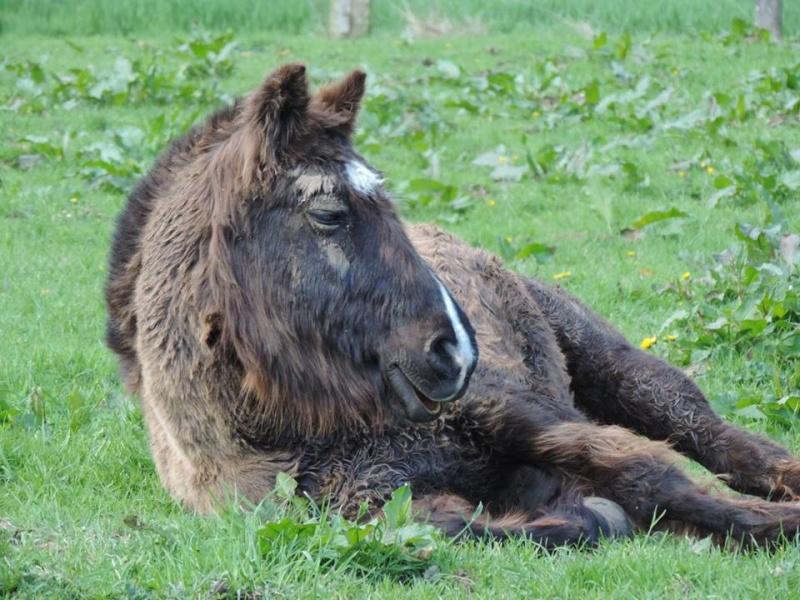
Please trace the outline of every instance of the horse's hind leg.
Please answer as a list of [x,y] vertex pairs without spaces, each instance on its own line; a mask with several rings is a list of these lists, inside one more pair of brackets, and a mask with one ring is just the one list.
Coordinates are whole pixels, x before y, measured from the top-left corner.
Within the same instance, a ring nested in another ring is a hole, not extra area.
[[541,510],[538,515],[532,516],[522,511],[511,511],[495,519],[482,513],[472,520],[477,508],[461,497],[447,494],[425,496],[414,501],[414,510],[429,523],[438,527],[450,538],[467,536],[481,538],[488,537],[499,540],[523,537],[547,548],[584,544],[591,545],[602,539],[630,536],[633,526],[620,506],[602,498],[583,498],[578,494],[558,499],[557,503]]
[[561,290],[534,280],[526,280],[526,287],[556,335],[560,348],[565,355],[577,406],[593,419],[604,423],[621,425],[656,440],[666,440],[677,450],[697,461],[713,472],[724,476],[730,486],[741,492],[780,499],[796,499],[800,497],[800,463],[784,448],[762,436],[747,432],[721,419],[714,411],[698,387],[682,372],[661,360],[632,346],[617,331],[575,299]]

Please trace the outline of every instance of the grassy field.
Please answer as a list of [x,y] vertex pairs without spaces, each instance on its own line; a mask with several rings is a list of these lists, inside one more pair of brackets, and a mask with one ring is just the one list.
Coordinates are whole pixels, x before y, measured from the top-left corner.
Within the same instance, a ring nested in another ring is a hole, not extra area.
[[[647,535],[585,551],[565,550],[546,555],[530,544],[444,543],[436,538],[432,556],[414,563],[388,547],[345,561],[332,556],[321,528],[308,538],[267,543],[261,518],[234,510],[218,518],[200,518],[179,509],[159,486],[137,402],[123,394],[110,353],[103,347],[103,288],[110,231],[133,181],[147,170],[158,152],[196,119],[257,84],[266,71],[285,61],[304,61],[317,85],[358,66],[369,72],[369,89],[357,136],[359,150],[386,175],[407,219],[436,221],[469,241],[499,254],[516,270],[562,284],[617,324],[632,341],[692,372],[720,412],[747,428],[767,433],[800,452],[800,277],[798,273],[800,162],[800,67],[795,36],[776,46],[747,27],[752,3],[728,0],[707,11],[706,3],[678,0],[649,9],[641,2],[589,3],[501,2],[493,13],[468,2],[488,33],[427,38],[404,34],[391,4],[376,2],[376,36],[358,41],[330,42],[319,36],[322,2],[300,3],[281,14],[283,3],[262,3],[258,18],[211,1],[182,4],[204,8],[169,12],[174,3],[26,2],[2,0],[0,83],[0,398],[0,596],[96,598],[470,597],[515,598],[789,598],[800,590],[800,549],[790,545],[775,552],[744,555],[715,549],[707,541]],[[798,30],[798,7],[785,2],[787,33]],[[190,30],[191,20],[213,28],[209,34]],[[279,508],[279,515],[295,515],[296,508]]]
[[[372,31],[380,35],[397,35],[407,26],[410,16],[429,20],[429,24],[459,30],[479,28],[498,33],[524,32],[565,23],[584,23],[612,32],[635,31],[667,31],[681,33],[692,31],[716,31],[729,26],[733,17],[751,21],[753,14],[754,0],[720,0],[704,4],[694,0],[672,0],[656,3],[627,0],[596,2],[585,0],[500,0],[490,3],[477,0],[372,0]],[[194,26],[217,29],[233,28],[242,33],[318,34],[323,31],[328,15],[328,0],[297,0],[293,2],[244,2],[240,0],[183,0],[172,2],[156,0],[129,0],[123,3],[110,3],[103,0],[0,0],[0,31],[26,34],[35,33],[64,36],[110,34],[149,34],[188,31]],[[797,31],[800,24],[800,4],[786,1],[784,5],[784,22],[786,31]]]

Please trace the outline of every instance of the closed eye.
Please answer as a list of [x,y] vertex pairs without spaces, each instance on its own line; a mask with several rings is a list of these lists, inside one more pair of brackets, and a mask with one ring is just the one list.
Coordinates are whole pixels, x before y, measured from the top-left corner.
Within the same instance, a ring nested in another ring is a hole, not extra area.
[[320,233],[331,233],[346,223],[347,216],[347,212],[339,210],[312,210],[307,212],[307,217],[312,227]]

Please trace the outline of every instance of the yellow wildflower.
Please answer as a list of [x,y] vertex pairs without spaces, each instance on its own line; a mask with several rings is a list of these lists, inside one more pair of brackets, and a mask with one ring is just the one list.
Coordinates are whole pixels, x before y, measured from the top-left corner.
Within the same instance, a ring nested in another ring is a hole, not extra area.
[[490,199],[487,200],[487,204],[489,207],[493,207],[496,205],[496,201],[495,200],[490,198]]
[[540,112],[536,110],[535,109],[532,113],[532,117],[534,118],[538,118],[540,116]]
[[558,280],[566,279],[571,277],[571,272],[569,271],[562,271],[564,272],[560,272],[553,275],[553,279]]
[[689,280],[691,276],[690,272],[684,272],[681,277],[682,280]]
[[708,166],[707,168],[707,172],[710,174],[713,174],[714,172],[714,168],[712,166]]
[[682,170],[680,170],[679,169],[678,174],[680,178],[685,178],[686,174],[686,172]]
[[679,70],[677,68],[673,68],[672,71],[673,76],[677,76],[679,74]]
[[677,336],[673,334],[669,334],[671,335],[665,335],[663,339],[668,342],[674,342],[677,340]]
[[646,350],[657,344],[657,338],[655,337],[646,337],[648,338],[644,338],[640,345],[642,349]]
[[78,198],[73,196],[69,200],[71,204],[76,205],[78,202]]
[[636,256],[636,252],[634,251],[628,251],[627,254],[628,257],[634,257]]
[[504,164],[509,161],[508,160],[507,157],[503,156],[499,156],[498,158],[498,162],[502,164]]

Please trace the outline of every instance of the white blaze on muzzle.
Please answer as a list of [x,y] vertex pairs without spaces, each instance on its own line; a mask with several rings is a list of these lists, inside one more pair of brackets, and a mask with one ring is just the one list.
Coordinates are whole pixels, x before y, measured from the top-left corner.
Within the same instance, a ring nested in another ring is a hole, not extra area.
[[449,293],[442,283],[437,280],[446,310],[456,337],[456,346],[447,343],[446,347],[453,360],[460,369],[459,379],[457,389],[462,391],[466,378],[474,366],[476,355],[473,345],[454,303]]

